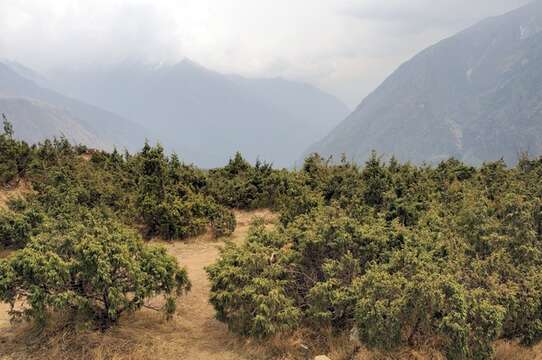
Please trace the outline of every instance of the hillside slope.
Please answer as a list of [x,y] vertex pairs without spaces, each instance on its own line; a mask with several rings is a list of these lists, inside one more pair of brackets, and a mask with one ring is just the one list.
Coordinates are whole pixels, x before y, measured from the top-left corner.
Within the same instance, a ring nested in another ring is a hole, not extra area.
[[70,139],[90,146],[110,149],[114,146],[133,150],[140,146],[145,138],[147,131],[142,127],[115,114],[70,98],[51,90],[37,85],[34,81],[24,77],[8,65],[0,63],[0,95],[1,103],[0,112],[5,113],[14,124],[17,135],[30,142],[53,136],[63,135]]
[[510,163],[516,162],[519,153],[526,151],[533,155],[542,154],[542,44],[542,2],[538,1],[499,17],[488,19],[423,51],[398,69],[386,81],[364,100],[352,114],[322,140],[309,148],[308,152],[318,152],[324,155],[338,155],[344,153],[350,158],[363,162],[373,149],[385,154],[419,163],[426,161],[433,162],[453,156],[471,163],[503,158]]
[[312,143],[323,136],[348,114],[348,108],[337,99],[309,85],[278,79],[245,79],[241,77],[221,74],[204,68],[188,60],[184,60],[176,64],[154,67],[138,63],[125,63],[107,67],[81,69],[60,72],[52,76],[58,90],[119,114],[155,131],[163,143],[184,155],[181,146],[189,147],[209,155],[197,163],[205,167],[223,165],[223,159],[237,151],[241,151],[251,161],[257,158],[272,162],[278,166],[291,166],[301,152]]
[[14,126],[16,136],[30,143],[35,143],[55,137],[65,136],[72,144],[84,144],[90,147],[106,149],[111,148],[111,144],[105,143],[94,134],[79,123],[74,115],[64,109],[59,108],[38,100],[23,98],[18,98],[0,97],[0,110],[7,115],[8,119]]

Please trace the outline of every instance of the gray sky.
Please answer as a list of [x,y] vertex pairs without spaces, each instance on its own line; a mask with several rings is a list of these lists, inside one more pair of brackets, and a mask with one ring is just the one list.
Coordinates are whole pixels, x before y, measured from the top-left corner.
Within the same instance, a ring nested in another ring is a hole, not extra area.
[[500,14],[525,4],[527,0],[248,0],[0,0],[0,57],[15,60],[44,72],[59,67],[76,67],[134,59],[153,63],[162,62],[171,63],[186,57],[214,70],[254,77],[281,77],[309,82],[339,97],[351,107],[355,106],[401,63],[422,49],[486,17]]

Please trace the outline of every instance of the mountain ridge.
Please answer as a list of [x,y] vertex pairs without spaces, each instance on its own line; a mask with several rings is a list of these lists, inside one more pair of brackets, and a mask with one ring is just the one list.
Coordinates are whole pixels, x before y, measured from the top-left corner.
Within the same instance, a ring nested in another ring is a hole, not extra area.
[[[157,67],[136,62],[118,64],[110,67],[79,69],[73,72],[66,70],[52,75],[57,90],[119,114],[144,126],[155,129],[162,142],[175,151],[181,145],[206,151],[216,156],[199,162],[204,167],[223,165],[224,159],[240,150],[251,162],[258,159],[269,161],[280,167],[292,166],[300,153],[313,142],[323,136],[351,111],[340,100],[312,86],[293,81],[277,79],[250,79],[230,74],[221,74],[186,59],[172,65],[164,64]],[[303,106],[307,103],[317,104],[312,106]]]
[[[10,103],[9,111],[0,110],[6,112],[10,120],[14,122],[15,129],[21,128],[21,124],[39,123],[43,124],[43,133],[29,134],[23,131],[26,140],[33,141],[53,136],[51,129],[62,130],[61,122],[63,121],[72,129],[77,128],[77,134],[70,134],[68,130],[64,127],[64,135],[77,142],[81,142],[89,146],[110,149],[117,147],[133,150],[140,146],[145,137],[147,131],[139,126],[110,112],[65,96],[50,89],[40,86],[33,81],[20,75],[20,73],[12,69],[12,65],[0,63],[0,97],[5,107]],[[44,119],[49,119],[53,123],[46,123]],[[29,116],[30,112],[35,118],[31,119]],[[29,106],[26,110],[23,105]],[[14,99],[19,99],[18,104]],[[62,136],[58,132],[56,136]],[[84,133],[83,137],[78,136]]]
[[542,2],[537,2],[500,16],[487,19],[425,49],[403,64],[376,89],[360,103],[353,113],[321,140],[309,148],[306,153],[317,152],[325,156],[345,154],[355,161],[365,161],[373,149],[387,156],[395,155],[399,159],[420,163],[425,161],[434,162],[450,157],[455,157],[468,162],[478,164],[484,161],[503,159],[509,163],[515,163],[520,152],[527,151],[536,155],[542,153],[542,144],[536,137],[542,134],[541,124],[535,120],[542,116],[540,107],[542,91],[536,80],[542,78],[541,71],[533,65],[542,61]]

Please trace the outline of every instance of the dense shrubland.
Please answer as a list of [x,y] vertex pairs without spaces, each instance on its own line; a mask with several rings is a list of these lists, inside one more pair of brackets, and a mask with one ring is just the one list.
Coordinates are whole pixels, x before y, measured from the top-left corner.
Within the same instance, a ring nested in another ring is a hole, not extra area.
[[542,160],[521,159],[515,168],[507,168],[503,162],[488,163],[476,169],[452,159],[433,167],[397,163],[394,159],[385,164],[374,154],[362,168],[344,161],[335,166],[317,156],[309,157],[300,171],[291,174],[287,200],[282,203],[281,226],[270,231],[255,223],[245,244],[226,246],[218,262],[208,269],[212,285],[211,300],[219,317],[235,333],[262,338],[305,327],[316,329],[331,328],[339,333],[354,330],[367,347],[391,351],[404,347],[415,347],[429,344],[444,352],[449,359],[481,359],[492,357],[492,342],[498,338],[518,339],[525,344],[533,344],[542,337],[542,180]]
[[308,157],[300,170],[277,170],[262,161],[252,165],[236,154],[223,168],[204,170],[182,163],[176,155],[167,155],[161,147],[147,144],[136,154],[94,151],[58,139],[31,146],[14,139],[8,123],[0,140],[1,186],[13,187],[23,178],[33,189],[23,199],[13,200],[0,213],[0,246],[19,250],[0,262],[0,299],[14,304],[22,300],[25,306],[12,314],[44,322],[54,312],[104,329],[114,323],[122,313],[138,310],[148,298],[163,294],[166,314],[174,312],[176,297],[191,287],[185,270],[162,249],[146,245],[141,237],[177,240],[211,231],[218,237],[230,235],[236,227],[232,209],[270,208],[278,212],[280,220],[273,229],[256,220],[243,244],[227,243],[218,261],[208,269],[211,285],[211,301],[219,318],[235,333],[261,339],[302,329],[330,329],[337,333],[355,333],[366,347],[387,351],[408,347],[432,346],[451,359],[484,359],[492,356],[492,343],[499,338],[518,339],[526,345],[539,341],[542,336],[542,162],[524,157],[511,169],[502,162],[488,163],[476,169],[451,158],[435,166],[402,164],[392,159],[385,163],[375,154],[362,167],[343,160],[335,164],[316,155]]
[[174,312],[177,297],[190,289],[190,282],[184,269],[164,249],[145,244],[141,236],[159,236],[165,239],[179,239],[204,232],[209,225],[217,236],[229,235],[235,229],[235,218],[230,210],[219,204],[201,190],[205,176],[200,170],[183,164],[174,156],[167,157],[160,146],[145,145],[140,153],[132,155],[88,150],[84,147],[71,145],[64,139],[47,140],[41,144],[31,146],[13,139],[9,124],[5,123],[5,132],[0,137],[0,151],[1,165],[9,176],[2,177],[0,186],[14,187],[23,179],[32,186],[23,198],[12,199],[0,212],[0,247],[18,251],[0,262],[0,300],[12,304],[12,316],[33,320],[41,326],[53,315],[60,315],[70,321],[104,329],[115,323],[120,315],[147,306],[146,300],[162,295],[165,299],[161,308],[168,316]]
[[275,171],[267,164],[250,165],[238,153],[225,168],[207,171],[182,163],[176,155],[167,155],[160,145],[152,146],[147,143],[135,154],[99,151],[72,145],[64,138],[48,140],[35,146],[14,139],[11,125],[4,120],[4,130],[0,137],[0,186],[13,189],[23,180],[30,188],[23,198],[12,199],[0,212],[0,248],[16,250],[10,257],[0,260],[0,300],[12,304],[12,317],[31,319],[42,326],[54,314],[99,328],[106,328],[114,324],[121,314],[139,309],[152,297],[164,295],[163,309],[167,315],[174,311],[177,296],[190,289],[190,282],[184,269],[162,249],[146,245],[142,238],[158,237],[167,240],[180,240],[210,231],[217,237],[228,236],[235,230],[236,222],[232,208],[275,207],[277,195],[272,191],[282,188],[272,183],[288,180],[288,171]]

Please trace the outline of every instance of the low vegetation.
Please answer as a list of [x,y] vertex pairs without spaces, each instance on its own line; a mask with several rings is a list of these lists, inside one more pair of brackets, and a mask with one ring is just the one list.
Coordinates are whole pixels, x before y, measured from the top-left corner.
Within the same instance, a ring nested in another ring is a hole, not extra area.
[[[204,170],[183,163],[176,155],[168,155],[160,145],[146,145],[136,154],[95,151],[58,139],[31,146],[14,139],[8,122],[0,139],[1,186],[9,188],[24,180],[33,190],[0,210],[0,246],[15,251],[0,262],[0,300],[12,304],[12,317],[30,319],[40,326],[59,313],[71,323],[104,330],[115,324],[122,315],[146,307],[164,310],[166,316],[175,312],[177,298],[191,287],[186,270],[164,249],[144,241],[156,237],[172,242],[209,232],[218,237],[231,235],[236,226],[233,209],[271,208],[280,215],[273,229],[256,219],[244,242],[227,241],[217,261],[207,268],[211,285],[210,300],[218,318],[235,334],[264,340],[308,331],[355,337],[366,348],[385,353],[406,349],[434,349],[450,359],[492,359],[495,341],[519,341],[526,346],[536,344],[542,336],[542,161],[522,157],[514,168],[500,162],[488,163],[476,168],[451,159],[434,166],[402,164],[392,159],[384,163],[375,153],[363,167],[343,160],[335,164],[316,155],[308,157],[300,170],[278,170],[263,162],[251,165],[237,153],[223,168]],[[149,300],[161,295],[160,307],[149,304]]]
[[323,329],[332,328],[337,333],[354,331],[365,346],[378,350],[393,351],[407,347],[421,347],[428,343],[451,359],[484,359],[493,357],[493,342],[498,339],[518,339],[527,346],[536,343],[542,335],[542,290],[540,286],[542,258],[542,161],[523,158],[513,169],[500,162],[486,164],[480,168],[473,168],[452,159],[435,167],[400,164],[392,160],[385,165],[375,155],[361,168],[346,162],[333,165],[315,156],[308,158],[302,170],[291,174],[297,187],[282,214],[282,226],[274,230],[267,230],[259,224],[254,225],[245,244],[227,246],[216,264],[207,269],[212,282],[211,299],[219,317],[237,334],[262,338],[303,328]]
[[69,317],[72,322],[90,322],[102,329],[106,329],[116,322],[121,314],[128,311],[134,311],[145,305],[145,300],[163,293],[166,299],[163,309],[170,316],[175,310],[177,296],[190,289],[190,283],[185,270],[179,267],[175,258],[167,254],[165,249],[146,245],[133,233],[117,224],[89,216],[80,224],[44,233],[34,239],[23,249],[17,252],[6,261],[0,263],[2,274],[0,278],[0,298],[14,306],[18,300],[24,300],[23,308],[18,310],[12,309],[12,316],[21,316],[34,320],[41,325],[45,323],[52,311]]

